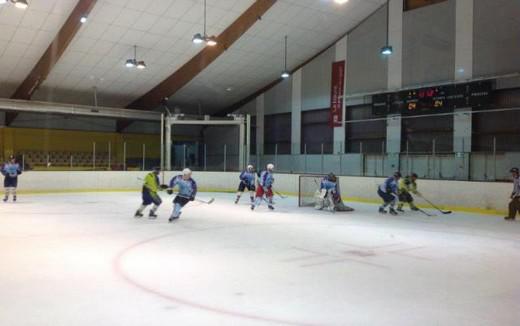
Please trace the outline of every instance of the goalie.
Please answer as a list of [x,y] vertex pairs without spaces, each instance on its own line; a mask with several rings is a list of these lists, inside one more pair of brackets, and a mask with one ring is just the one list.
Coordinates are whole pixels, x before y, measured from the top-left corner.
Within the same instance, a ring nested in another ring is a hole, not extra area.
[[320,183],[320,188],[316,191],[315,196],[315,209],[320,210],[326,209],[330,211],[353,211],[354,209],[345,205],[342,200],[337,183],[337,177],[332,173],[322,179]]

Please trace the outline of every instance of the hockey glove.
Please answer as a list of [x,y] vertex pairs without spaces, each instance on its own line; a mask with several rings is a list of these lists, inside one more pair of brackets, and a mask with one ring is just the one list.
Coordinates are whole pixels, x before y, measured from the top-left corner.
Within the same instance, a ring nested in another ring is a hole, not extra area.
[[171,195],[173,194],[173,190],[172,189],[168,189],[167,192],[170,196]]
[[161,191],[162,190],[166,190],[170,187],[168,185],[162,184],[160,186]]
[[195,199],[195,197],[193,196],[189,198],[190,201],[194,201]]

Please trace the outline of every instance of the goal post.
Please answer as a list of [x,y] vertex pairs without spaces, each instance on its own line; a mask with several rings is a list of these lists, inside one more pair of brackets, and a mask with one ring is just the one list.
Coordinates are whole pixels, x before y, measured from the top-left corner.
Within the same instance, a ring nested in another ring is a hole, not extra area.
[[[314,198],[316,191],[320,188],[320,184],[322,179],[328,175],[322,174],[314,174],[312,175],[299,175],[298,196],[298,203],[299,207],[309,207],[315,205],[315,198]],[[340,191],[339,186],[339,177],[337,177],[337,185],[338,191]]]

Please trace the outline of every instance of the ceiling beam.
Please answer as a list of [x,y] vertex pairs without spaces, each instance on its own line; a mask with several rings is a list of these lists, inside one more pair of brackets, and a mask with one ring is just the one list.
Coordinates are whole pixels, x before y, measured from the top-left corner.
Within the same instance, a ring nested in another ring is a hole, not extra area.
[[[30,100],[32,96],[37,89],[46,79],[55,65],[63,54],[79,30],[82,24],[79,19],[84,15],[87,17],[98,0],[79,0],[77,4],[47,49],[28,75],[11,97],[11,99]],[[6,125],[10,125],[16,117],[18,113],[12,112],[6,114]]]
[[[257,0],[218,36],[218,44],[212,48],[207,46],[176,71],[144,95],[127,106],[127,108],[135,109],[148,110],[153,109],[159,105],[164,98],[174,94],[192,80],[229,48],[245,33],[275,4],[277,0]],[[117,123],[118,132],[122,131],[133,122],[129,120],[122,120]]]

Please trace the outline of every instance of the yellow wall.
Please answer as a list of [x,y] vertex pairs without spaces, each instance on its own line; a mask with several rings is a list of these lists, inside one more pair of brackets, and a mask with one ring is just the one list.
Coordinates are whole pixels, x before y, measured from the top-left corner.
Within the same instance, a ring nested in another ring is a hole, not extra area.
[[142,157],[143,143],[146,147],[146,158],[160,158],[160,135],[140,134],[126,134],[97,132],[43,129],[15,128],[0,128],[0,156],[6,157],[10,155],[25,151],[39,151],[48,152],[55,151],[78,152],[92,152],[94,141],[96,144],[96,153],[108,152],[108,145],[110,142],[112,154],[115,159],[122,159],[123,153],[123,143],[126,142],[127,150],[127,158],[138,158]]

